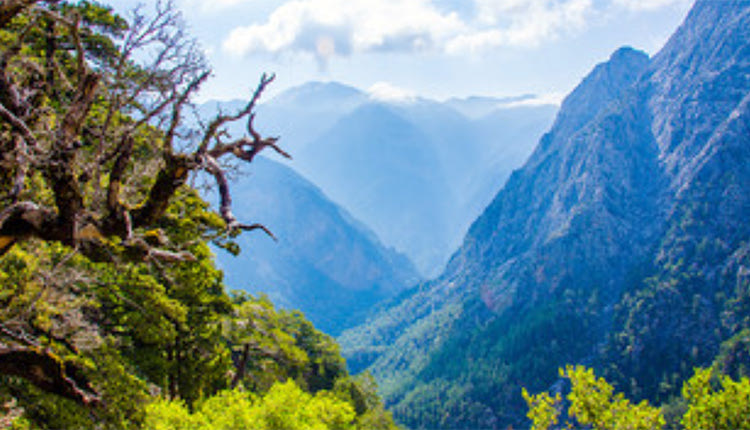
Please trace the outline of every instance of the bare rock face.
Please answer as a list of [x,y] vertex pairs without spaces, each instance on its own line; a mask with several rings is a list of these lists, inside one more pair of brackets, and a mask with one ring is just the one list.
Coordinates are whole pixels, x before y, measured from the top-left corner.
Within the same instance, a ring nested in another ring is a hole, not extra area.
[[653,58],[627,47],[619,50],[605,63],[597,66],[566,99],[551,130],[542,138],[528,162],[512,176],[470,230],[443,275],[404,294],[366,324],[345,333],[340,339],[353,365],[368,369],[380,380],[386,397],[399,419],[414,428],[499,428],[524,424],[520,386],[544,390],[556,381],[556,368],[570,362],[597,366],[632,396],[657,400],[668,398],[693,366],[708,366],[720,351],[720,345],[750,326],[750,217],[750,17],[750,2],[739,0],[719,1],[699,0],[666,46]]

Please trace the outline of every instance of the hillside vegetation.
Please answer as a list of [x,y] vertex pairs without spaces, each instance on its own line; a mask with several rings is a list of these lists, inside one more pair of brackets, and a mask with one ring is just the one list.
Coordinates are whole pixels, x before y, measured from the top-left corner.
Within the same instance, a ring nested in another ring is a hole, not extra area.
[[[396,428],[383,409],[371,378],[350,378],[335,342],[297,312],[277,311],[266,298],[227,293],[208,244],[237,252],[236,235],[255,230],[272,234],[264,225],[243,223],[232,213],[232,195],[226,172],[238,163],[251,162],[263,148],[286,155],[273,138],[262,138],[253,125],[255,104],[274,77],[263,75],[249,102],[234,113],[209,118],[201,128],[188,130],[183,120],[191,112],[191,98],[209,76],[209,68],[170,4],[158,3],[154,11],[139,8],[127,20],[97,3],[15,0],[0,3],[0,358],[0,424],[17,429],[149,428],[154,429],[222,428],[277,429],[297,428],[346,429]],[[189,181],[205,182],[217,194],[219,211],[213,212]],[[248,136],[229,141],[221,130],[227,123],[244,120]]]
[[592,70],[564,101],[550,131],[544,135],[524,167],[514,172],[470,230],[440,277],[416,286],[384,306],[379,314],[340,337],[345,355],[355,370],[368,369],[380,383],[387,403],[398,420],[414,428],[473,429],[528,425],[520,387],[537,393],[561,384],[557,369],[571,363],[591,366],[633,400],[665,405],[679,396],[680,388],[697,367],[716,365],[737,379],[750,369],[747,338],[750,285],[750,221],[750,132],[750,4],[746,1],[697,0],[686,19],[661,51],[651,57],[630,47],[621,48]]

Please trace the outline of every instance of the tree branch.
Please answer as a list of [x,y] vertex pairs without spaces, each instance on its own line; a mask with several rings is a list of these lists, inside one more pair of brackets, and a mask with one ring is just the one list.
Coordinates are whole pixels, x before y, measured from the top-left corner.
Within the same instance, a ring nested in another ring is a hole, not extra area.
[[227,179],[223,170],[215,159],[209,155],[204,155],[204,169],[214,177],[219,190],[220,200],[220,206],[219,211],[222,218],[225,222],[228,230],[233,231],[239,230],[248,231],[259,229],[263,231],[274,240],[277,240],[273,233],[266,227],[261,224],[256,224],[248,225],[240,223],[233,214],[231,208],[232,204],[232,200]]
[[[218,115],[209,125],[204,133],[204,136],[200,144],[196,153],[201,154],[206,152],[211,141],[217,133],[220,127],[229,122],[236,121],[249,115],[253,112],[256,104],[266,87],[275,80],[275,73],[270,76],[264,73],[249,102],[244,108],[234,115]],[[248,129],[251,130],[252,118],[248,122]],[[255,136],[254,131],[250,132]],[[214,158],[219,158],[215,156]]]
[[7,26],[14,17],[20,13],[26,8],[34,4],[37,0],[4,0],[0,5],[0,28]]
[[185,184],[189,172],[193,167],[190,158],[183,154],[177,154],[166,158],[165,165],[159,172],[146,200],[142,206],[132,211],[133,221],[133,227],[137,227],[153,225],[163,214],[168,206],[170,200],[179,187]]
[[12,204],[0,213],[0,256],[4,255],[12,246],[16,241],[25,239],[29,237],[39,237],[45,239],[64,241],[65,237],[60,230],[56,213],[52,209],[41,207],[32,202],[25,201]]
[[19,118],[12,112],[8,109],[0,102],[0,116],[13,126],[23,137],[28,145],[33,147],[37,146],[37,141],[34,135],[29,128],[25,122]]
[[51,353],[37,348],[0,346],[0,373],[20,377],[43,390],[72,400],[85,406],[92,406],[100,403],[100,398],[83,374],[82,369],[70,362],[64,362]]
[[230,385],[232,389],[236,388],[237,386],[244,378],[246,374],[246,368],[249,361],[250,355],[250,344],[246,343],[243,347],[240,359],[238,361],[235,365],[236,370]]
[[110,172],[107,193],[107,207],[110,215],[117,212],[121,206],[119,200],[122,177],[126,169],[131,157],[134,144],[134,139],[129,135],[123,136],[123,142],[117,147],[119,154],[116,159]]

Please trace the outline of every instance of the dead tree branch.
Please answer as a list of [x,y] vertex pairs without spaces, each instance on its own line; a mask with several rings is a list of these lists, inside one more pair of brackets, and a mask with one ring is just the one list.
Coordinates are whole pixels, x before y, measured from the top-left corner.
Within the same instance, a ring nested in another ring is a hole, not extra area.
[[[123,258],[139,260],[184,261],[192,258],[183,251],[158,249],[141,240],[139,231],[154,227],[163,217],[172,198],[193,172],[206,171],[215,181],[220,199],[219,212],[229,232],[261,230],[274,237],[264,225],[240,222],[232,211],[232,198],[226,172],[226,157],[250,164],[266,147],[287,158],[291,156],[278,146],[278,137],[263,137],[254,129],[255,109],[263,93],[276,76],[263,74],[248,103],[235,114],[219,114],[197,135],[186,141],[180,131],[193,96],[211,74],[194,41],[186,38],[178,13],[170,2],[158,2],[155,15],[149,18],[136,9],[130,29],[112,61],[99,62],[96,68],[88,60],[82,32],[90,31],[75,12],[63,12],[45,7],[44,3],[29,8],[34,2],[14,0],[0,5],[0,25],[20,13],[28,13],[31,19],[60,24],[59,31],[51,24],[46,35],[46,61],[25,61],[22,56],[25,33],[18,35],[18,44],[0,49],[0,117],[13,139],[2,146],[13,151],[11,159],[15,160],[14,183],[8,195],[13,204],[3,209],[0,218],[0,257],[18,240],[35,237],[77,247],[82,254],[97,261],[115,258],[113,251],[102,243],[105,237],[120,237],[125,250]],[[54,204],[26,201],[17,203],[27,176],[39,172],[52,193]],[[246,120],[247,135],[229,142],[223,128],[232,121]],[[45,91],[47,98],[62,99],[56,106],[40,106],[35,94]],[[137,53],[144,50],[155,53],[147,64],[136,63]],[[154,179],[147,181],[138,178],[139,170],[151,172]],[[91,114],[95,105],[105,112],[101,120]],[[83,150],[92,143],[97,146],[92,150]],[[153,148],[154,155],[142,155]],[[142,187],[134,192],[132,183]]]
[[87,379],[83,375],[82,369],[75,364],[63,361],[50,352],[36,348],[15,346],[11,347],[0,345],[0,373],[20,377],[43,390],[72,400],[86,406],[93,406],[99,404],[100,399]]

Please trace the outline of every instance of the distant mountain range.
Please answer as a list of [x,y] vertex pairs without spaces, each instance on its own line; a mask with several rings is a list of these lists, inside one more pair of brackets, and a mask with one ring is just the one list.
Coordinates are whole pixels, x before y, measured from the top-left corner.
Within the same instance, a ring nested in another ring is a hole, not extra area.
[[665,402],[675,395],[694,367],[714,364],[732,374],[750,372],[750,61],[750,3],[745,0],[698,0],[681,27],[654,58],[629,48],[618,49],[607,62],[598,65],[564,101],[551,130],[542,137],[527,163],[513,174],[470,229],[441,276],[403,292],[362,325],[339,337],[350,365],[355,371],[367,369],[375,376],[396,418],[412,429],[497,429],[527,425],[521,387],[534,391],[561,389],[557,367],[577,363],[593,366],[632,398]]
[[[219,251],[218,258],[230,288],[266,293],[280,306],[301,310],[321,329],[333,335],[360,322],[378,300],[389,298],[426,276],[440,270],[451,252],[456,249],[471,220],[478,215],[513,169],[521,164],[556,111],[555,105],[527,106],[522,102],[534,101],[531,96],[509,99],[481,98],[457,99],[442,103],[419,99],[406,103],[376,101],[366,93],[341,84],[312,82],[286,91],[258,107],[256,126],[264,135],[280,135],[282,146],[295,157],[284,165],[265,159],[250,167],[250,176],[240,176],[233,188],[236,214],[242,219],[266,223],[280,238],[279,244],[257,235],[239,238],[244,252],[236,258]],[[239,100],[225,103],[209,102],[198,107],[204,117],[220,109],[230,113],[246,103]],[[228,131],[238,137],[246,132],[244,124],[233,124]]]
[[341,84],[313,82],[288,90],[258,108],[258,129],[269,135],[281,135],[284,146],[293,154],[294,159],[289,165],[323,190],[325,194],[371,228],[387,246],[392,246],[409,257],[424,277],[438,274],[452,252],[457,248],[471,221],[478,216],[513,169],[521,165],[531,152],[536,141],[552,121],[558,106],[518,103],[534,101],[532,96],[503,99],[486,97],[482,98],[454,99],[445,102],[417,99],[406,102],[387,102],[374,99],[366,93]]

